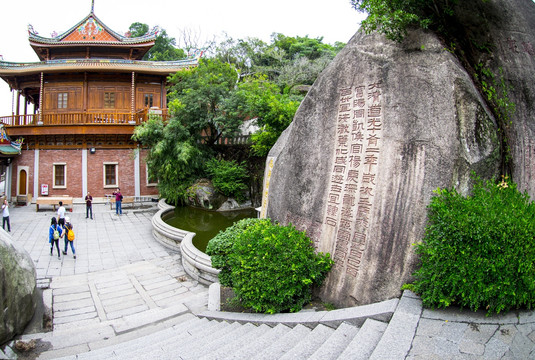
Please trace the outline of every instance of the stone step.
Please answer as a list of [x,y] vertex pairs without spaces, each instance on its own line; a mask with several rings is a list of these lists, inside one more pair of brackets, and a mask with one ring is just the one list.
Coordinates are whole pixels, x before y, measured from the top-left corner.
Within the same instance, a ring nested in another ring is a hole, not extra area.
[[309,358],[311,360],[333,360],[338,358],[339,356],[346,348],[351,341],[356,335],[359,331],[359,328],[353,325],[343,322],[334,332]]
[[299,342],[303,338],[309,334],[312,330],[309,328],[299,324],[297,325],[289,332],[284,336],[273,342],[270,346],[266,347],[263,351],[254,356],[253,359],[263,359],[268,360],[277,359],[283,355]]
[[407,356],[411,346],[421,314],[422,308],[422,303],[419,297],[411,292],[406,290],[403,294],[401,298],[394,314],[379,342],[373,352],[370,358],[371,360],[388,359],[401,359]]
[[161,321],[183,314],[188,313],[188,308],[180,302],[176,305],[171,307],[161,309],[161,308],[150,309],[139,313],[128,315],[114,321],[112,326],[117,334],[121,334],[127,332]]
[[172,336],[176,331],[172,327],[177,326],[186,327],[195,325],[202,326],[199,322],[199,319],[190,314],[186,314],[179,317],[165,321],[159,324],[117,336],[113,336],[107,339],[69,347],[57,349],[55,348],[40,355],[39,359],[56,359],[61,358],[62,360],[73,359],[100,359],[112,357],[119,352],[136,348],[142,347],[142,342],[149,343]]
[[142,350],[149,344],[151,345],[173,336],[177,333],[177,329],[182,329],[179,331],[185,331],[196,326],[202,326],[194,315],[188,313],[174,319],[171,319],[155,325],[153,329],[149,328],[145,328],[124,334],[119,335],[114,338],[104,342],[90,344],[91,351],[86,354],[79,354],[82,359],[97,359],[110,358],[119,354],[129,352]]
[[[186,331],[178,331],[170,337],[159,343],[148,347],[139,352],[128,353],[118,359],[147,358],[151,358],[164,359],[169,358],[173,359],[180,358],[186,358],[184,352],[187,354],[198,346],[209,345],[212,337],[211,331],[200,331],[195,329]],[[209,326],[215,330],[217,338],[225,337],[230,333],[235,333],[243,330],[243,326],[237,323],[230,324],[225,322],[219,323],[215,321]],[[209,327],[204,323],[203,327]],[[222,327],[225,330],[221,331]]]
[[170,348],[165,350],[169,351],[170,350],[184,359],[196,359],[201,355],[217,349],[217,348],[241,339],[258,328],[254,325],[249,323],[247,324],[241,325],[228,333],[212,342],[209,336],[202,339],[197,339],[197,342],[193,342],[186,347],[178,349],[176,348]]
[[[291,331],[291,328],[283,324],[279,324],[274,327],[255,340],[231,353],[227,353],[226,356],[218,358],[219,359],[250,359],[262,351],[269,346],[275,341],[280,338],[284,336]],[[214,359],[213,354],[208,354],[198,359],[201,360],[207,360]]]
[[320,324],[313,329],[311,333],[310,333],[300,341],[280,358],[280,360],[298,360],[300,359],[305,360],[309,358],[325,341],[328,338],[333,334],[335,330],[329,327]]
[[386,323],[371,319],[367,319],[358,332],[340,355],[339,359],[368,360],[372,353],[387,327]]
[[[188,309],[184,305],[180,304],[177,306],[165,309],[153,309],[143,312],[126,316],[122,318],[103,322],[91,323],[83,323],[78,326],[74,323],[64,327],[38,337],[34,336],[23,337],[23,341],[31,338],[39,338],[43,341],[49,342],[53,350],[76,347],[75,351],[80,351],[79,345],[83,347],[89,343],[93,343],[113,338],[118,335],[132,331],[161,322],[185,313]],[[63,352],[68,354],[68,351]]]
[[249,344],[257,342],[261,338],[266,334],[274,330],[265,324],[261,324],[250,331],[243,336],[238,338],[231,339],[225,344],[219,344],[215,347],[211,346],[201,353],[197,352],[193,354],[194,358],[198,358],[204,355],[204,354],[208,354],[208,358],[214,359],[214,360],[226,358],[230,355],[236,353],[245,347]]
[[169,344],[181,344],[191,340],[189,335],[194,334],[199,334],[199,336],[205,336],[215,324],[214,324],[197,318],[186,326],[181,326],[173,327],[170,334],[147,342],[146,339],[139,339],[134,345],[126,344],[119,349],[115,350],[115,356],[111,358],[118,360],[123,359],[127,360],[131,359],[138,358],[152,359],[155,354],[161,352],[163,348]]

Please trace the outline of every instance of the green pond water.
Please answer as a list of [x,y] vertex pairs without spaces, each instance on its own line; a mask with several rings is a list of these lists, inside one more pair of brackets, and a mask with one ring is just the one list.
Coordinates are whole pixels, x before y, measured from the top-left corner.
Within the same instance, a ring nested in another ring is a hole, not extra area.
[[162,220],[169,225],[180,229],[196,233],[193,239],[193,244],[198,249],[205,252],[208,241],[218,234],[220,230],[224,230],[238,221],[245,218],[252,218],[257,217],[257,212],[254,208],[233,211],[221,212],[209,211],[191,207],[176,207],[174,212],[169,212],[162,216]]

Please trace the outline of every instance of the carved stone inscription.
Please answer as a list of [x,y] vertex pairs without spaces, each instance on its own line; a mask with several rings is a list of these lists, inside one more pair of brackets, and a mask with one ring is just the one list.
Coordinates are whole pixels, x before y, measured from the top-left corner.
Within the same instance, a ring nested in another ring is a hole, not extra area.
[[360,269],[362,256],[366,247],[371,210],[375,194],[376,178],[381,145],[383,128],[381,83],[375,82],[339,89],[339,106],[336,127],[336,134],[334,158],[333,166],[331,170],[328,192],[327,205],[324,218],[324,226],[333,228],[335,236],[335,246],[333,251],[336,270],[344,272],[348,275],[356,277]]
[[263,192],[261,212],[260,213],[260,218],[264,219],[265,217],[266,219],[267,205],[268,207],[269,188],[271,179],[271,175],[273,170],[275,158],[273,157],[268,157],[267,162],[267,164],[264,176]]

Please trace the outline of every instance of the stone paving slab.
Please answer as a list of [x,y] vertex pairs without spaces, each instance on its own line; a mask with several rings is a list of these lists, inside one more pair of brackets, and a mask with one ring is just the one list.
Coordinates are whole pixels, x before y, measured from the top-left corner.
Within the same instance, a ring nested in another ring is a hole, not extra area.
[[182,304],[178,304],[178,305],[164,309],[154,309],[148,310],[142,313],[137,314],[133,317],[132,315],[123,317],[120,321],[116,322],[113,326],[117,334],[122,334],[147,325],[155,322],[159,322],[185,313],[189,310]]
[[348,345],[340,356],[340,359],[364,360],[368,360],[387,327],[386,323],[381,322],[371,319],[367,319],[357,334]]
[[[77,354],[130,340],[133,344],[148,345],[150,334],[161,331],[185,314],[190,313],[217,316],[207,311],[208,293],[206,287],[186,277],[179,254],[172,254],[152,238],[151,219],[156,210],[147,212],[125,211],[124,216],[117,216],[101,204],[94,204],[95,221],[85,220],[85,209],[83,205],[74,205],[74,210],[70,215],[78,237],[75,243],[77,259],[73,259],[72,254],[58,258],[51,255],[47,237],[52,211],[42,210],[36,213],[33,207],[15,207],[11,209],[12,237],[28,251],[36,267],[38,286],[44,290],[46,304],[52,307],[54,318],[54,332],[42,334],[24,335],[23,339],[51,339],[55,349],[41,355],[40,359],[68,356],[73,359],[78,358]],[[401,300],[395,299],[365,307],[314,313],[282,314],[270,317],[264,314],[218,314],[220,320],[229,317],[238,322],[266,323],[274,327],[282,317],[293,327],[272,352],[256,353],[261,358],[273,358],[275,353],[281,355],[311,330],[301,324],[313,327],[318,323],[336,327],[348,316],[363,324],[355,339],[366,334],[365,329],[373,329],[365,340],[359,340],[363,344],[370,345],[390,320],[384,337],[385,347],[395,348],[396,341],[410,339],[407,356],[401,355],[395,358],[418,359],[445,359],[449,358],[470,359],[535,359],[535,311],[510,312],[499,316],[486,317],[484,312],[459,311],[455,309],[437,310],[426,309],[415,315],[421,307],[418,296],[406,291]],[[195,324],[195,334],[206,337],[210,329],[201,322]],[[399,322],[409,325],[410,330],[402,330]],[[361,348],[357,354],[369,354],[369,350]],[[380,321],[366,320],[370,314]],[[160,356],[168,358],[169,354],[158,352]],[[171,339],[167,346],[175,345]]]
[[418,298],[414,297],[412,293],[405,291],[402,296],[396,309],[384,333],[372,354],[370,358],[374,360],[387,359],[402,359],[406,357],[409,352],[420,318],[422,310],[422,301]]

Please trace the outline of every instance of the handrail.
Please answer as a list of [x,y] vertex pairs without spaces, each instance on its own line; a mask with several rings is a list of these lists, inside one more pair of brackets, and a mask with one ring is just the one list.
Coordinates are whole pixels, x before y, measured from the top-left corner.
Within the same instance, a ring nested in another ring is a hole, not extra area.
[[[89,125],[93,124],[104,125],[138,125],[146,121],[149,115],[147,112],[129,113],[107,112],[97,112],[93,113],[63,113],[41,114],[13,115],[0,117],[0,122],[9,127],[26,126],[55,125]],[[162,114],[150,114],[150,116],[161,116],[164,120],[168,120],[168,116],[165,112]]]

